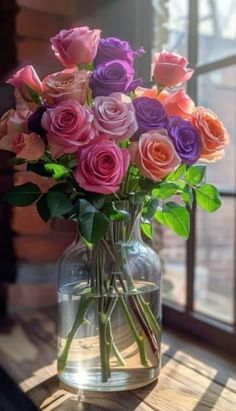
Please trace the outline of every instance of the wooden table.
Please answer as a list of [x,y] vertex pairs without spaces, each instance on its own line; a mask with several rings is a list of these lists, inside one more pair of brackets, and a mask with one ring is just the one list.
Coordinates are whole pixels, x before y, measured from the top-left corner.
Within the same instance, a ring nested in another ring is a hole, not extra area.
[[[16,315],[0,327],[0,363],[12,379],[7,382],[6,378],[0,374],[0,411],[20,411],[37,410],[50,411],[54,410],[61,411],[87,410],[94,411],[108,410],[119,411],[191,411],[232,411],[236,410],[236,370],[235,363],[232,359],[224,357],[191,340],[175,334],[167,330],[164,330],[162,348],[163,352],[162,371],[158,382],[141,389],[128,392],[108,393],[93,393],[85,392],[82,399],[60,387],[56,375],[56,366],[55,362],[56,342],[55,322],[56,312],[55,308],[49,308],[42,310],[26,311]],[[21,390],[16,390],[13,394],[8,388],[14,386],[12,380],[18,383]],[[4,383],[8,389],[4,389]]]

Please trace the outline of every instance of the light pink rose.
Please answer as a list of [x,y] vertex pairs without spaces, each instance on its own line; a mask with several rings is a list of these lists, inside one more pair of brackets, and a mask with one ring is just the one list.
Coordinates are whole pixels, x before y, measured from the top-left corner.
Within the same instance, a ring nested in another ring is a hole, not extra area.
[[43,128],[47,131],[47,135],[50,148],[54,157],[58,157],[64,153],[72,153],[77,151],[79,147],[88,144],[95,135],[95,131],[92,125],[93,117],[92,113],[86,108],[79,104],[76,100],[69,99],[60,103],[55,107],[46,110],[42,117],[41,123]]
[[165,129],[161,129],[156,131],[149,131],[141,135],[138,142],[135,142],[130,145],[131,160],[136,163],[142,175],[154,181],[160,181],[171,172],[175,169],[175,168],[181,161],[175,150],[174,146],[169,138],[167,133]]
[[15,153],[17,158],[21,158],[30,161],[38,160],[44,153],[45,145],[43,141],[40,136],[35,133],[28,134],[22,133],[10,135],[4,135],[0,141],[0,149],[10,151]]
[[66,67],[70,68],[76,65],[81,64],[88,64],[94,61],[97,51],[98,43],[100,38],[101,30],[95,29],[96,30],[91,30],[86,26],[82,27],[78,27],[67,30],[61,30],[56,36],[51,38],[52,48],[56,56]]
[[25,133],[28,131],[27,124],[28,117],[32,114],[30,110],[26,109],[27,110],[16,111],[12,109],[3,114],[3,115],[0,120],[0,139],[5,135],[20,133]]
[[188,64],[188,60],[182,56],[178,54],[168,52],[164,50],[164,51],[155,54],[153,63],[152,68],[153,79],[158,85],[168,87],[172,87],[181,84],[186,81],[190,79],[194,70],[186,68],[187,64]]
[[82,188],[88,191],[104,194],[108,194],[116,192],[119,188],[124,175],[128,169],[130,158],[128,149],[120,149],[113,141],[108,140],[106,136],[101,136],[85,147],[78,151],[78,166],[75,173],[75,178],[76,180]]
[[29,102],[34,101],[34,99],[31,94],[30,90],[32,90],[36,95],[41,95],[42,93],[42,84],[36,72],[32,66],[30,65],[26,65],[26,66],[16,72],[11,78],[7,80],[7,83],[11,84],[18,89],[24,99]]
[[117,92],[105,97],[101,96],[96,97],[94,101],[94,125],[98,132],[103,133],[107,135],[111,138],[117,142],[131,137],[138,128],[135,115],[135,111],[130,97],[127,96],[121,93]]
[[195,105],[192,99],[186,94],[184,89],[182,88],[173,93],[161,93],[160,96],[159,100],[162,104],[166,113],[170,116],[179,116],[184,119],[186,119],[190,116],[193,111],[195,107]]
[[73,99],[77,101],[81,104],[84,104],[88,93],[88,73],[84,70],[80,70],[76,69],[66,69],[57,73],[51,74],[44,78],[42,82],[43,86],[43,98],[47,100],[50,105],[57,104],[67,99]]

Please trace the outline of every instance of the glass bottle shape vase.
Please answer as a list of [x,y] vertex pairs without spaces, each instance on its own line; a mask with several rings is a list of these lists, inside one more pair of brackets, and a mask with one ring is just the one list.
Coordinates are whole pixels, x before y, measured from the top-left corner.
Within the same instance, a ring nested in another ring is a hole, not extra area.
[[144,386],[158,378],[160,366],[160,342],[161,338],[160,323],[160,296],[161,264],[158,255],[142,239],[140,231],[140,214],[142,206],[138,204],[134,205],[128,202],[118,202],[115,207],[124,213],[129,212],[131,218],[127,221],[112,221],[106,236],[92,247],[88,247],[78,233],[74,242],[65,252],[59,264],[59,288],[58,292],[59,306],[58,337],[58,374],[61,381],[67,386],[74,388],[96,391],[116,391],[133,389]]

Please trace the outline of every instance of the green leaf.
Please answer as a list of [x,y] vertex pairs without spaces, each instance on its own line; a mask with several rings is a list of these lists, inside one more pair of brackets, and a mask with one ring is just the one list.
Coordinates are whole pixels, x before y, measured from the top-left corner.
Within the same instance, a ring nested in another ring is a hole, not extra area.
[[179,187],[180,186],[174,183],[162,182],[164,183],[160,183],[159,187],[156,188],[152,190],[152,195],[159,199],[166,199],[170,197],[176,193]]
[[180,164],[177,168],[176,170],[175,170],[171,173],[165,178],[165,181],[173,181],[177,180],[181,177],[182,177],[186,170],[186,165],[184,164]]
[[49,191],[47,195],[47,203],[51,218],[52,217],[60,217],[65,214],[72,208],[72,204],[68,198],[65,194],[59,191]]
[[173,231],[182,237],[186,239],[188,238],[190,229],[190,217],[188,212],[185,207],[181,206],[176,203],[172,202],[167,202],[164,206],[162,210],[158,210],[154,216],[156,220],[160,223],[165,225]]
[[213,212],[218,209],[221,205],[221,200],[219,194],[219,193],[216,187],[210,184],[205,184],[203,185],[198,187],[197,186],[195,190],[196,196],[196,201],[199,207],[208,212]]
[[122,210],[117,209],[115,203],[113,202],[109,202],[111,203],[105,203],[101,210],[102,213],[106,215],[106,217],[110,219],[112,221],[127,221],[130,219],[130,215],[128,211]]
[[78,221],[79,219],[79,227],[81,235],[90,243],[95,243],[103,238],[107,231],[109,226],[109,220],[103,213],[99,211],[90,203],[86,200],[82,199],[78,201],[80,202]]
[[195,185],[199,184],[203,179],[205,174],[206,167],[207,166],[198,164],[199,165],[193,165],[188,168],[185,175],[185,181],[190,184]]
[[19,185],[12,188],[4,197],[5,200],[10,204],[14,206],[27,206],[33,203],[38,199],[41,194],[41,192],[39,188],[36,184],[29,182],[22,185]]
[[47,172],[48,173],[57,181],[64,179],[67,175],[68,176],[70,171],[64,166],[60,164],[50,163],[46,163],[48,164],[44,164],[44,167]]
[[41,176],[50,177],[51,174],[45,170],[44,165],[44,163],[39,161],[40,162],[34,163],[28,163],[27,166],[27,171],[30,171]]
[[193,192],[191,187],[187,184],[186,184],[182,192],[182,197],[183,201],[191,207],[193,202]]
[[141,228],[146,237],[148,237],[151,241],[152,239],[152,227],[150,223],[146,222],[145,223],[141,223]]
[[145,205],[143,209],[142,214],[143,218],[148,219],[146,220],[151,220],[151,219],[154,215],[157,209],[158,205],[158,200],[155,198],[151,198]]
[[139,181],[139,185],[142,190],[149,191],[153,189],[156,185],[158,183],[151,181],[153,180],[149,180],[151,179],[141,177]]
[[73,187],[74,187],[72,182],[68,181],[66,182],[64,182],[58,183],[52,186],[49,190],[50,191],[60,191],[64,193],[71,194],[73,191]]
[[47,194],[42,195],[44,196],[39,197],[41,198],[37,201],[36,207],[37,205],[37,210],[39,215],[42,219],[43,221],[47,222],[51,217],[51,216],[47,201]]

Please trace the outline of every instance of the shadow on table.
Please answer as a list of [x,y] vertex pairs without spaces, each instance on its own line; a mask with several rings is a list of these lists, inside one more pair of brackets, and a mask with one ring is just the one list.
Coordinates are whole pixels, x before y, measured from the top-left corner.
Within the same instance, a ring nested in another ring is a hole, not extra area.
[[20,389],[16,384],[1,367],[0,370],[0,411],[37,411],[38,409],[33,403]]

